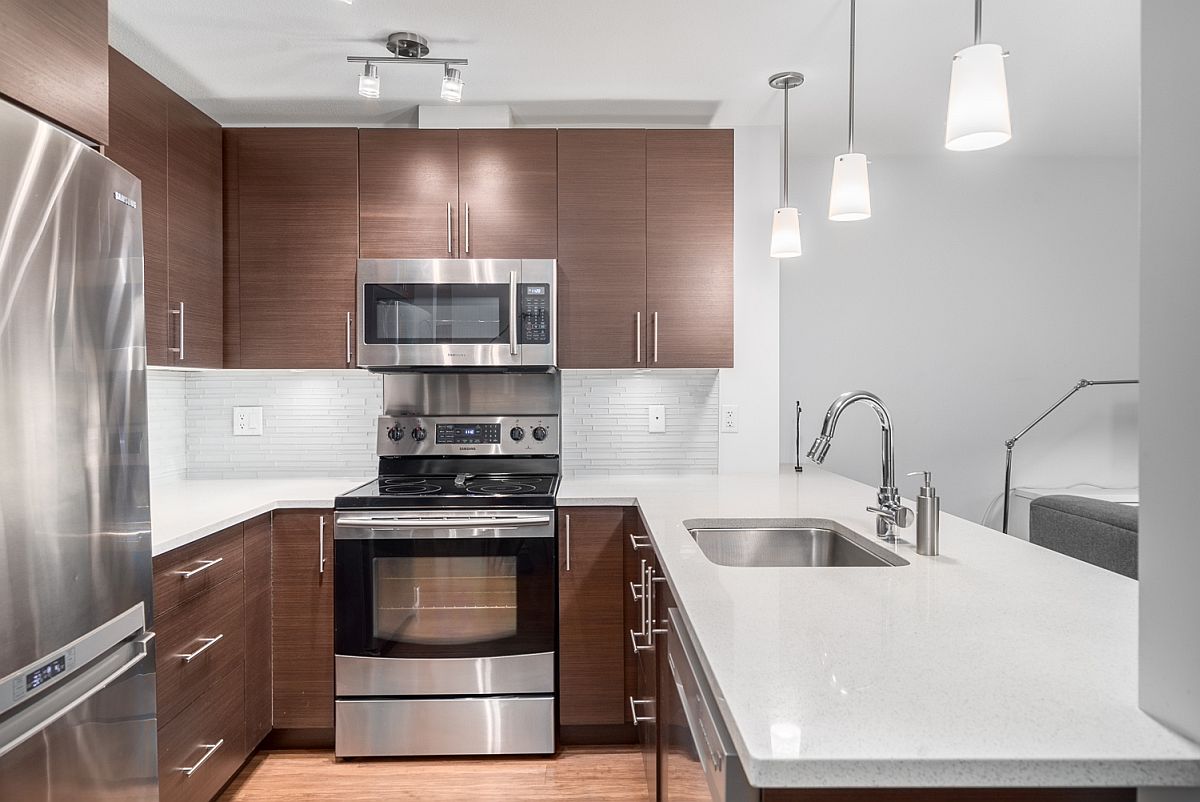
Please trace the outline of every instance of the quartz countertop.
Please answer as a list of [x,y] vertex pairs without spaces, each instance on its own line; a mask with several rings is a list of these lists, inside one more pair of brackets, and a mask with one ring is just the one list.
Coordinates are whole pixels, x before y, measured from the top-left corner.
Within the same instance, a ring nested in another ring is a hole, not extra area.
[[636,503],[700,656],[749,780],[758,787],[1087,786],[1200,786],[1200,745],[1177,735],[1141,711],[1137,704],[1137,582],[947,514],[941,515],[940,557],[924,557],[914,552],[914,528],[904,529],[893,548],[910,565],[884,568],[737,568],[709,563],[685,528],[684,520],[704,518],[829,518],[874,539],[874,516],[864,508],[875,501],[876,489],[811,466],[799,475],[789,468],[776,474],[657,477],[567,478],[558,493],[558,505]]
[[355,488],[375,477],[355,478],[283,478],[261,479],[183,479],[152,481],[151,489],[152,553],[157,556],[275,509],[286,508],[332,508],[334,497]]
[[[1160,725],[1137,707],[1137,582],[943,513],[940,557],[916,555],[910,527],[892,547],[910,565],[886,568],[737,568],[714,565],[701,553],[683,523],[694,518],[831,518],[866,536],[874,532],[874,516],[865,510],[876,489],[811,466],[801,473],[648,477],[564,478],[558,496],[558,505],[637,505],[700,656],[750,782],[759,787],[1112,786],[1200,785],[1200,746]],[[334,497],[369,480],[365,478],[180,480],[152,484],[153,554],[157,555],[276,508],[331,508]]]

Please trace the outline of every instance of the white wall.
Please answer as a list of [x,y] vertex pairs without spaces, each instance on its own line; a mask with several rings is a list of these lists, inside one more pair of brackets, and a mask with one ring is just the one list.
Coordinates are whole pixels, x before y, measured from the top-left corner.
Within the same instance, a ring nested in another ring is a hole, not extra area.
[[[1003,487],[1004,443],[1080,378],[1124,378],[1138,375],[1137,160],[1022,157],[1000,150],[924,157],[880,157],[871,164],[873,219],[858,223],[830,223],[826,218],[831,160],[793,159],[792,194],[804,214],[805,255],[781,264],[780,461],[792,459],[792,402],[800,398],[805,408],[804,447],[818,431],[828,404],[842,391],[863,388],[880,393],[894,416],[898,472],[932,469],[946,511],[978,520]],[[1039,427],[1015,451],[1014,486],[1063,486],[1082,481],[1124,487],[1137,484],[1137,389],[1088,388]],[[842,419],[827,465],[834,470],[873,485],[879,483],[879,433],[875,415],[862,408]],[[915,493],[915,478],[900,483],[906,496]]]
[[719,435],[719,464],[721,473],[777,470],[776,444],[779,438],[779,264],[768,256],[770,221],[778,199],[781,128],[773,127],[741,127],[735,129],[735,183],[734,214],[735,368],[720,370],[720,404],[738,406],[739,432]]
[[[1192,0],[1156,0],[1142,3],[1142,83],[1141,266],[1143,405],[1141,452],[1144,485],[1139,535],[1140,703],[1147,712],[1194,739],[1200,740],[1200,544],[1195,521],[1200,430],[1195,409],[1200,395],[1200,336],[1196,303],[1200,296],[1200,192],[1195,181],[1200,174],[1200,153],[1195,146],[1195,132],[1200,125],[1200,97],[1196,95],[1194,78],[1199,58],[1194,47],[1195,32],[1200,29],[1200,5]],[[1189,798],[1200,798],[1199,788]]]

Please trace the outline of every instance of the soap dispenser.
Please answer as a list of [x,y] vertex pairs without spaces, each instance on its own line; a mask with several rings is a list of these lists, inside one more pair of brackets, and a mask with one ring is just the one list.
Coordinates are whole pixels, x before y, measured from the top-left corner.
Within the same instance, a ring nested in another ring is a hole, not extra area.
[[923,475],[924,483],[920,489],[917,501],[916,534],[916,549],[918,554],[925,556],[934,556],[939,554],[940,499],[931,483],[931,471],[917,471],[907,474],[910,476]]

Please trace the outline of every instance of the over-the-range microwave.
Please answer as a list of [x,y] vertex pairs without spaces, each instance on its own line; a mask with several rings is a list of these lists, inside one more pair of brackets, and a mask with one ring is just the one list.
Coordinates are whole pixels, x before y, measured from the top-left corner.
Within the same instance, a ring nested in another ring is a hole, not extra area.
[[380,371],[456,368],[473,369],[553,369],[556,365],[556,261],[547,259],[399,259],[395,260],[363,259],[357,263],[358,366]]

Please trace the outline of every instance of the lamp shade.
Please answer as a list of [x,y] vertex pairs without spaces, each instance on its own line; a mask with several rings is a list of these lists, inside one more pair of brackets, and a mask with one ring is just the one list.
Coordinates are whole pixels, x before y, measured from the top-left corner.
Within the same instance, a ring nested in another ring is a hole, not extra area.
[[358,92],[361,97],[372,99],[378,99],[380,96],[380,81],[378,73],[378,67],[371,64],[367,64],[359,78]]
[[957,151],[970,151],[986,149],[1003,144],[1011,139],[1011,129],[1003,50],[998,44],[979,44],[959,50],[955,55],[952,68],[947,117],[945,148]]
[[802,252],[798,209],[790,207],[775,209],[773,220],[770,253],[771,258],[789,258],[801,256]]
[[847,153],[835,157],[830,195],[829,212],[829,220],[839,222],[864,220],[871,217],[871,208],[867,157],[860,153]]

